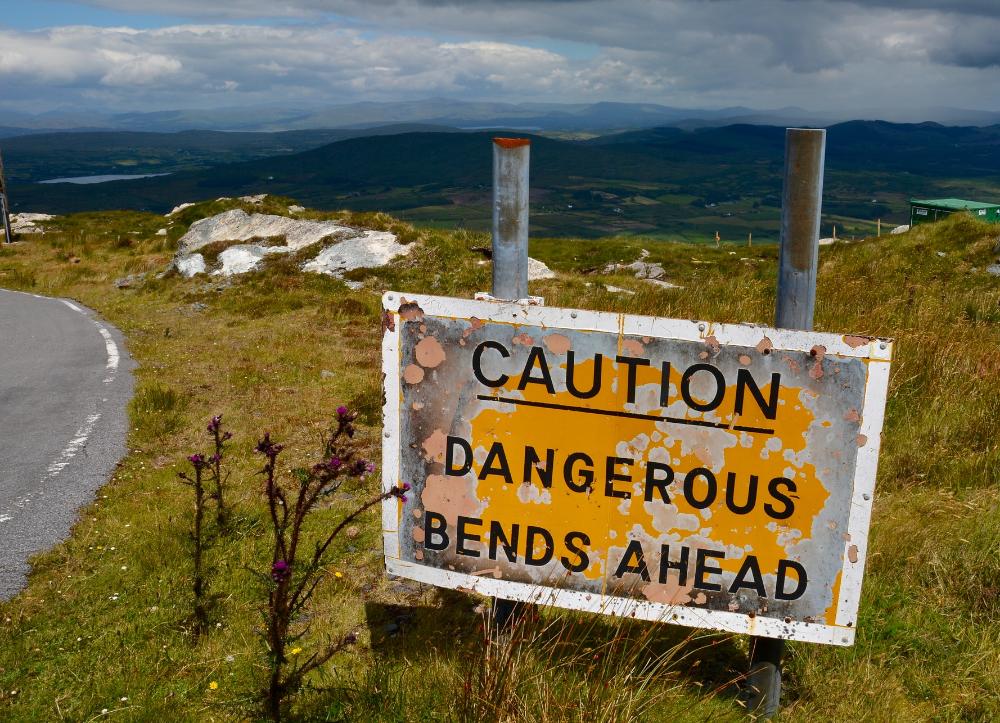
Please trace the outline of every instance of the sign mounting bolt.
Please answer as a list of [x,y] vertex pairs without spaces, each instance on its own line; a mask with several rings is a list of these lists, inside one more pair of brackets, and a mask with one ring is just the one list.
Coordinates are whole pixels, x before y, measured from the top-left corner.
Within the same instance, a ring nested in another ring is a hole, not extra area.
[[700,323],[698,326],[698,330],[702,332],[703,332],[706,330],[706,326],[704,323]]

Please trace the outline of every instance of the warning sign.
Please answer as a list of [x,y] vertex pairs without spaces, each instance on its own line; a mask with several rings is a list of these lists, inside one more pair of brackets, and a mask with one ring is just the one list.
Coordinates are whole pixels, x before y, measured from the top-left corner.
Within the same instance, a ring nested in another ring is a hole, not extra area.
[[389,293],[384,296],[385,432],[383,486],[410,484],[408,500],[387,499],[383,511],[386,563],[391,573],[439,585],[524,601],[752,634],[842,645],[853,643],[891,352],[888,340],[522,305]]

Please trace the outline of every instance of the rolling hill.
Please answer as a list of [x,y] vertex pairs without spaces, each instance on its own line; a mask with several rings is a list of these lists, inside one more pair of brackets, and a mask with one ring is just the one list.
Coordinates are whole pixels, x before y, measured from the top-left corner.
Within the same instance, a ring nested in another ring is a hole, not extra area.
[[[785,129],[743,124],[687,131],[662,127],[583,142],[532,136],[532,233],[543,236],[635,234],[693,240],[713,238],[716,230],[726,239],[776,240]],[[179,203],[198,199],[264,193],[290,196],[316,208],[391,211],[412,222],[433,226],[487,228],[490,216],[491,132],[423,132],[350,138],[305,151],[175,173],[169,176],[86,186],[11,183],[14,209],[53,212],[123,208],[163,212]],[[909,195],[989,197],[1000,197],[1000,125],[982,128],[858,121],[831,126],[828,133],[824,223],[838,225],[842,233],[870,233],[877,218],[904,223]]]

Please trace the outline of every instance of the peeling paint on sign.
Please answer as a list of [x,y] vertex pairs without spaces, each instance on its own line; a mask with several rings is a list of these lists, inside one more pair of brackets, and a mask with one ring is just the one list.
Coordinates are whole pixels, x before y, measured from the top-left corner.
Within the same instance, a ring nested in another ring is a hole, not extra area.
[[751,634],[843,645],[853,643],[891,351],[889,341],[868,338],[508,304],[389,293],[383,299],[388,320],[383,345],[386,396],[383,486],[407,483],[414,489],[406,502],[389,498],[383,508],[386,563],[391,573],[435,584],[519,600]]

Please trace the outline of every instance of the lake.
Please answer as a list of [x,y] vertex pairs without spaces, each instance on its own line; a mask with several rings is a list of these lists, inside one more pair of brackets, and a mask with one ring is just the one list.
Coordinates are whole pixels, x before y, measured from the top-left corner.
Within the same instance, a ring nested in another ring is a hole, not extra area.
[[38,183],[48,184],[59,183],[86,184],[91,184],[123,180],[131,180],[143,178],[170,175],[169,173],[154,173],[150,174],[110,174],[59,178],[40,181]]

